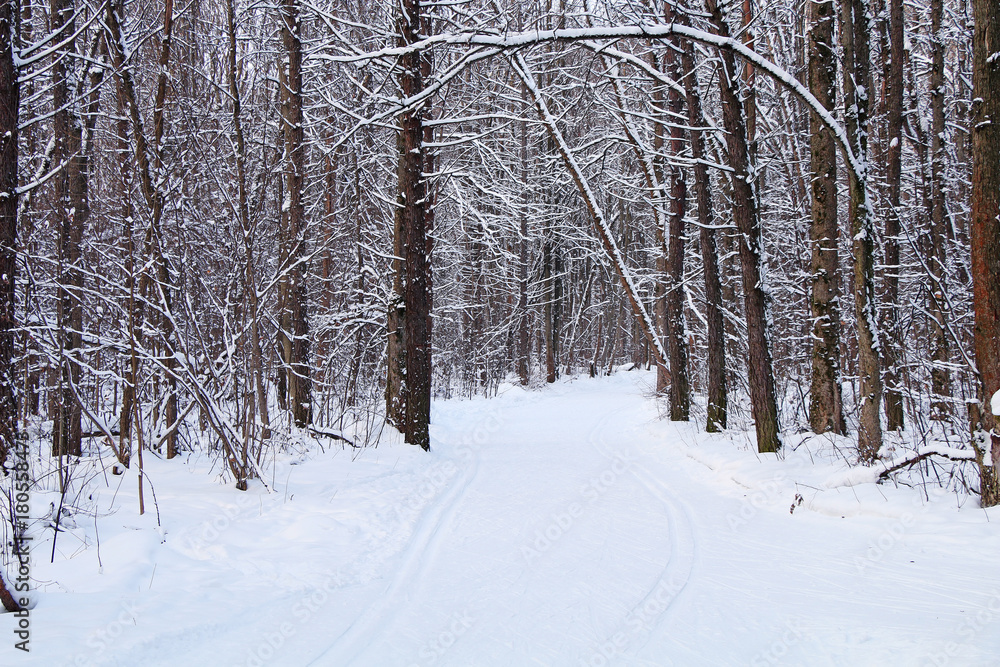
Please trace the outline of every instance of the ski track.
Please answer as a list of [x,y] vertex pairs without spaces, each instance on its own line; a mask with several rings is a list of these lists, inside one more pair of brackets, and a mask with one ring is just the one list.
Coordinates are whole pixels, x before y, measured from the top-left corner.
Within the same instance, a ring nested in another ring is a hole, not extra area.
[[[536,392],[513,387],[507,396],[438,402],[429,455],[395,443],[370,452],[373,461],[342,464],[319,458],[300,469],[296,503],[238,502],[241,497],[211,487],[211,502],[189,500],[189,524],[172,517],[171,548],[129,524],[109,544],[107,590],[97,590],[79,563],[74,596],[47,595],[37,614],[40,639],[53,630],[63,633],[22,663],[0,649],[0,665],[190,665],[194,667],[241,664],[245,667],[323,667],[680,666],[760,664],[872,665],[1000,665],[1000,580],[991,557],[1000,547],[1000,539],[980,514],[925,506],[892,489],[883,502],[871,501],[875,489],[837,490],[788,508],[811,469],[738,451],[724,438],[701,437],[693,425],[659,423],[647,376],[622,374],[594,381],[566,380]],[[78,608],[100,594],[99,612],[79,623]],[[113,644],[102,639],[111,629],[123,634]],[[171,509],[192,497],[176,491]],[[222,518],[216,538],[204,532]],[[815,502],[826,503],[830,511],[810,511]],[[200,490],[184,472],[178,480]],[[322,589],[314,583],[337,571]],[[829,475],[821,469],[805,482]]]
[[307,665],[349,665],[355,662],[378,638],[400,614],[406,603],[414,599],[422,586],[428,570],[433,564],[441,542],[462,501],[478,472],[479,456],[477,451],[473,451],[471,461],[460,470],[455,481],[435,500],[430,508],[424,511],[411,541],[399,558],[402,562],[383,594],[362,614],[326,649]]
[[[638,659],[638,654],[646,647],[689,583],[698,557],[694,523],[687,505],[672,492],[650,472],[649,468],[654,459],[646,453],[640,451],[640,459],[630,466],[629,471],[647,492],[657,500],[663,508],[667,522],[670,551],[668,559],[655,584],[629,611],[623,620],[623,626],[627,626],[631,619],[643,618],[644,626],[628,643],[622,650],[622,654],[633,659]],[[614,456],[614,450],[605,432],[609,430],[613,415],[605,414],[595,429],[594,437],[590,439],[591,445],[603,456],[611,460]],[[642,423],[644,418],[640,410],[634,410],[635,417],[621,420],[630,423]],[[654,619],[644,619],[645,611],[654,609]],[[667,599],[663,601],[665,591]]]

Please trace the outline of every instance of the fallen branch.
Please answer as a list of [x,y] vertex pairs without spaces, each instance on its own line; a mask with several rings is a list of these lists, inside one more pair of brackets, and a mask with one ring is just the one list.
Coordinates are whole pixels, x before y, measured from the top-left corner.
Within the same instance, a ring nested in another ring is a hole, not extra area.
[[933,456],[939,456],[956,462],[965,461],[976,461],[975,451],[961,450],[953,448],[942,448],[934,446],[928,446],[921,449],[914,455],[881,464],[886,468],[878,475],[878,482],[886,481],[893,472],[914,465]]
[[339,433],[324,430],[310,425],[308,428],[309,432],[313,434],[345,442],[353,448],[357,449],[361,447],[357,445],[349,439]]

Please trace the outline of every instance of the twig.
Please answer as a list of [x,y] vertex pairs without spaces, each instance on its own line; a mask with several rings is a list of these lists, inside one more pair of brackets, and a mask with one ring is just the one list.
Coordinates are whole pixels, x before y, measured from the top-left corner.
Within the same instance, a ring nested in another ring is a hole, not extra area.
[[906,467],[914,465],[933,456],[940,456],[956,462],[969,461],[974,461],[975,457],[974,453],[955,450],[939,450],[935,448],[927,448],[920,452],[915,456],[890,464],[883,464],[888,466],[884,471],[879,474],[878,481],[880,482],[888,479],[891,473]]
[[356,444],[346,437],[339,433],[324,430],[313,426],[309,426],[308,429],[310,433],[321,436],[344,442],[356,449],[360,449],[360,446]]

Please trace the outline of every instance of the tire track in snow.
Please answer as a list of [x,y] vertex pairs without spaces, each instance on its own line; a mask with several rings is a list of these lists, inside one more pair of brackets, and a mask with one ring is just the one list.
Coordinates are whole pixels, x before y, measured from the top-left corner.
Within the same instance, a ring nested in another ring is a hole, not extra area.
[[[697,543],[690,511],[684,502],[642,464],[650,459],[644,457],[631,464],[629,470],[648,493],[658,500],[664,509],[668,524],[669,556],[655,584],[629,611],[620,629],[612,633],[594,654],[589,664],[599,655],[608,660],[628,654],[632,658],[647,645],[666,615],[688,584],[698,555]],[[607,414],[598,423],[590,440],[591,445],[603,456],[611,458],[616,455],[605,434],[610,428],[613,414]],[[614,641],[623,635],[627,639],[623,642]],[[620,429],[615,432],[620,436],[624,431]]]
[[423,513],[416,526],[410,543],[401,554],[402,564],[396,571],[390,583],[376,601],[371,605],[326,649],[312,660],[307,665],[349,665],[359,658],[391,624],[422,585],[427,571],[434,562],[447,527],[453,520],[457,510],[478,472],[479,454],[477,450],[468,447],[472,459],[460,471],[455,481]]

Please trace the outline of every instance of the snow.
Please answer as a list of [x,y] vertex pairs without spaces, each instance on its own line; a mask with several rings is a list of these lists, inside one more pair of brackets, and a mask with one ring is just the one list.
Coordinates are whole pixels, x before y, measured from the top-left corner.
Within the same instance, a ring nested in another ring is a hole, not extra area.
[[996,416],[1000,416],[1000,390],[996,391],[991,398],[991,408],[992,414]]
[[[1000,573],[995,566],[999,514],[956,492],[856,481],[852,487],[824,483],[845,471],[850,439],[788,433],[784,454],[757,454],[752,431],[705,435],[696,424],[663,422],[652,396],[654,372],[620,372],[608,378],[563,380],[538,391],[503,385],[497,398],[434,402],[431,452],[402,444],[395,433],[368,449],[290,450],[265,464],[269,492],[257,481],[244,493],[219,482],[208,455],[168,461],[146,454],[148,514],[138,517],[135,469],[115,478],[96,461],[78,477],[89,480],[75,513],[66,517],[51,564],[52,530],[35,527],[32,572],[37,588],[30,655],[13,649],[14,615],[0,614],[0,665],[75,665],[360,665],[854,665],[995,664],[1000,650]],[[32,516],[44,516],[58,499],[54,492],[35,492]]]

